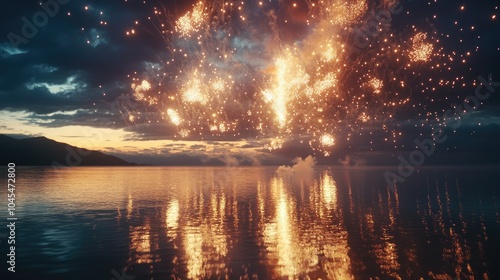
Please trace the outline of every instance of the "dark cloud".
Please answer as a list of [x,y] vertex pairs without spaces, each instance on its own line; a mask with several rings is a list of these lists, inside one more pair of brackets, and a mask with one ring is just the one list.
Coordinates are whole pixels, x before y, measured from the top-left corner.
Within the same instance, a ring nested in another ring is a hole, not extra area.
[[62,111],[79,109],[83,107],[89,108],[91,106],[86,101],[82,101],[80,97],[63,94],[51,94],[48,89],[44,87],[37,87],[31,90],[23,88],[7,91],[0,90],[0,109],[8,109],[14,111],[24,111],[33,112],[39,114],[46,114],[58,111]]
[[124,126],[124,122],[121,117],[108,111],[98,112],[91,110],[78,110],[75,112],[61,113],[56,113],[48,115],[31,114],[26,118],[31,119],[31,123],[33,123],[43,127],[60,127],[74,125],[88,126],[102,128],[119,128]]
[[201,145],[197,144],[199,145],[192,145],[191,144],[190,149],[197,150],[202,150],[202,149],[204,150],[208,147],[205,145]]
[[133,132],[133,134],[124,140],[131,141],[143,141],[152,140],[175,139],[174,136],[176,133],[176,128],[172,125],[165,122],[157,122],[153,123],[133,124],[125,128],[126,131]]
[[[14,33],[22,37],[23,16],[32,22],[34,15],[42,10],[36,1],[15,1],[0,13],[2,23],[0,30],[3,40],[0,40],[0,50],[2,54],[0,66],[0,109],[21,110],[38,113],[50,113],[58,111],[90,108],[93,103],[106,106],[98,100],[114,99],[129,88],[128,74],[139,69],[144,61],[156,60],[161,42],[148,32],[139,32],[134,38],[126,37],[124,27],[133,25],[135,19],[141,18],[150,11],[148,7],[132,3],[125,4],[121,1],[88,1],[84,3],[77,1],[71,1],[67,4],[59,6],[59,12],[53,17],[49,17],[46,25],[39,29],[34,37],[16,47],[10,45],[8,34]],[[64,85],[71,76],[79,87],[63,94],[53,94],[43,85],[30,89],[29,85],[45,84],[50,85]],[[106,25],[99,24],[101,21],[109,23]],[[83,8],[88,5],[88,12]],[[18,54],[11,54],[17,49]],[[102,97],[105,92],[108,97]]]
[[168,144],[162,146],[164,147],[184,147],[188,145],[181,143],[172,143],[174,144]]

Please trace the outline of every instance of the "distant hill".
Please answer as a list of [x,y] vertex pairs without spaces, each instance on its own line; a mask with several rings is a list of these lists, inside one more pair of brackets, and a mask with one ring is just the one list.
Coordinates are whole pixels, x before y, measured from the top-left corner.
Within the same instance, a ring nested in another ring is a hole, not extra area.
[[68,166],[131,166],[136,164],[128,162],[114,156],[107,155],[98,151],[83,149],[49,139],[45,137],[38,137],[21,139],[17,139],[4,135],[0,135],[0,164],[5,165],[11,162],[19,166],[57,166],[61,167]]

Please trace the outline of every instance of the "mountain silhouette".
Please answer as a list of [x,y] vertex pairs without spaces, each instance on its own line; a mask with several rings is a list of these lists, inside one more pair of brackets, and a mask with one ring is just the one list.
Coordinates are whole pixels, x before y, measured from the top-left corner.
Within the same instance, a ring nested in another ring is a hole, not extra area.
[[21,139],[17,139],[4,135],[0,135],[0,165],[6,165],[9,163],[14,163],[18,166],[49,166],[60,167],[83,166],[132,166],[137,164],[127,162],[114,156],[107,155],[101,152],[89,150],[54,141],[45,137],[38,137]]

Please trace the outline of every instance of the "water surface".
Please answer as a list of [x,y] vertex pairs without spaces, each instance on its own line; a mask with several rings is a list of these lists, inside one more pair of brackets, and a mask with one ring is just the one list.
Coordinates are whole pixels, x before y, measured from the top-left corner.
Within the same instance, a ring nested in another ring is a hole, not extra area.
[[[500,279],[500,220],[498,198],[500,173],[498,169],[434,168],[423,169],[392,190],[385,183],[383,168],[345,168],[320,166],[308,177],[294,179],[277,176],[275,167],[167,167],[77,168],[54,170],[50,168],[28,168],[17,171],[17,251],[16,274],[6,273],[6,229],[2,227],[1,257],[3,279],[115,279],[123,273],[139,279],[250,279],[407,279]],[[6,211],[0,211],[0,220],[6,221]],[[6,189],[1,188],[0,197],[6,200]]]

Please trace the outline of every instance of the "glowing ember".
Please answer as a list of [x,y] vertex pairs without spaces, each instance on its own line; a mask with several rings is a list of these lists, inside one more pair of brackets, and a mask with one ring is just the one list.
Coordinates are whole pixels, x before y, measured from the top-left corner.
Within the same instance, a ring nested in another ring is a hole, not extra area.
[[168,116],[169,116],[172,123],[177,126],[180,125],[181,121],[181,119],[176,111],[172,109],[168,109],[167,112]]
[[433,51],[433,44],[424,42],[428,36],[424,33],[421,32],[417,34],[412,38],[413,44],[413,46],[409,54],[411,61],[415,62],[418,61],[428,61]]
[[178,20],[175,27],[177,32],[181,33],[182,36],[187,36],[192,33],[197,32],[207,18],[207,16],[204,12],[205,7],[203,2],[198,2],[194,7],[193,11],[190,11],[180,18]]
[[334,145],[335,143],[334,137],[330,134],[325,134],[321,136],[321,140],[320,141],[322,146],[330,147]]

